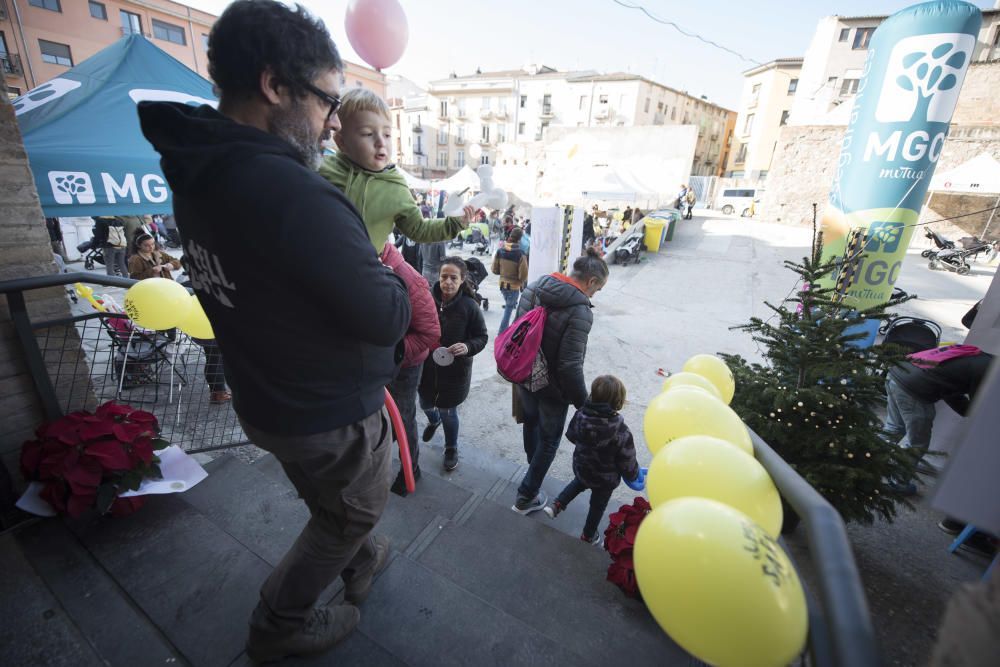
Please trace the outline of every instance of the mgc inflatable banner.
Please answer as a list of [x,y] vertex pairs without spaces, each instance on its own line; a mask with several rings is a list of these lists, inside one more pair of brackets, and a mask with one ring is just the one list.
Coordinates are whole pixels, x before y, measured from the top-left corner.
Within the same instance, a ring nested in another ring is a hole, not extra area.
[[[853,261],[849,275],[841,274],[838,287],[846,290],[844,304],[860,310],[889,300],[933,173],[943,147],[965,75],[974,52],[981,23],[980,9],[965,2],[951,0],[920,4],[895,13],[878,27],[869,45],[868,55],[840,153],[830,199],[822,218],[825,258],[844,257],[852,228],[865,230],[863,247],[852,248]],[[833,275],[828,282],[833,287],[838,277]]]

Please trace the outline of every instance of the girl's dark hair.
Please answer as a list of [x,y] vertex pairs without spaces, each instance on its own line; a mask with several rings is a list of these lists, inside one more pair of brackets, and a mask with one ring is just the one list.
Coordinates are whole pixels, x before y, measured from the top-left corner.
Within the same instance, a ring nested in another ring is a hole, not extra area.
[[512,229],[507,239],[511,242],[518,242],[522,239],[523,235],[523,229],[516,227]]
[[301,98],[308,94],[303,84],[309,84],[320,75],[331,70],[343,71],[343,62],[324,24],[299,5],[291,7],[273,0],[236,0],[230,4],[214,24],[210,33],[208,49],[209,73],[223,97],[245,98],[253,96],[258,90],[261,72],[269,69]]
[[456,256],[447,256],[441,261],[441,266],[452,265],[459,269],[462,280],[461,290],[470,296],[475,297],[475,290],[469,283],[467,279],[468,275],[468,267],[465,261]]
[[586,280],[592,278],[596,278],[605,283],[609,275],[609,270],[607,264],[596,249],[592,247],[588,247],[582,255],[574,261],[572,269],[572,278]]
[[133,251],[138,253],[141,244],[147,240],[154,240],[150,234],[140,233],[135,238],[133,242]]
[[624,405],[626,398],[626,388],[620,379],[611,375],[603,375],[594,379],[591,388],[591,401],[595,403],[603,403],[608,404],[614,411],[620,411]]

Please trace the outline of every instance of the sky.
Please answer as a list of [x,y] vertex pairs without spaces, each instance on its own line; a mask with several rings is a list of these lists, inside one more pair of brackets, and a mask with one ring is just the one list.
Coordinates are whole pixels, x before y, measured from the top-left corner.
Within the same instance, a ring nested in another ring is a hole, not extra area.
[[[484,71],[515,69],[534,62],[563,70],[625,71],[635,73],[735,110],[742,92],[743,71],[776,58],[803,56],[819,19],[828,15],[857,16],[890,14],[915,3],[911,0],[684,0],[620,0],[626,4],[643,6],[652,14],[737,52],[739,57],[684,35],[612,0],[399,0],[409,23],[409,43],[399,63],[387,69],[385,73],[402,75],[422,85],[453,73],[473,74],[478,67]],[[344,58],[362,63],[351,47],[343,27],[347,0],[300,0],[302,4],[324,20]],[[180,0],[186,4],[219,15],[230,0]],[[978,0],[975,5],[991,9],[995,2]]]

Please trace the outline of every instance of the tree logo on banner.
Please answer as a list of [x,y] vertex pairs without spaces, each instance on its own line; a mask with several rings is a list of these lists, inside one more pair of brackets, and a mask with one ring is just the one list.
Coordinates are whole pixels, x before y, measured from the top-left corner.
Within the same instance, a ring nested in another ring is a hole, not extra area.
[[919,35],[902,39],[893,47],[875,114],[878,122],[929,122],[948,123],[956,106],[962,82],[976,42],[973,36],[960,33],[940,33],[942,34]]
[[59,204],[71,205],[75,203],[84,204],[94,204],[96,200],[94,189],[89,175],[85,172],[49,171],[48,176],[55,202]]
[[23,95],[13,100],[12,105],[17,116],[36,108],[52,102],[82,85],[79,81],[60,77],[51,80],[29,91]]

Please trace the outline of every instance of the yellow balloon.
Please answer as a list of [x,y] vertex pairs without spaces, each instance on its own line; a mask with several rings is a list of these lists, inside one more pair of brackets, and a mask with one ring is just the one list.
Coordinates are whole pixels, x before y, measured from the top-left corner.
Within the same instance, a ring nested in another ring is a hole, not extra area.
[[150,278],[141,281],[130,287],[125,296],[125,311],[129,318],[141,327],[154,330],[162,330],[174,328],[185,318],[191,305],[190,295],[184,287],[174,281],[163,278]]
[[196,295],[190,295],[191,305],[187,315],[177,326],[191,337],[201,339],[215,339],[215,334],[205,312]]
[[691,372],[702,376],[709,380],[720,392],[722,400],[728,405],[732,400],[735,390],[735,382],[732,372],[723,360],[710,354],[698,354],[687,360],[682,368],[683,371]]
[[739,447],[748,454],[753,455],[753,446],[748,430],[735,412],[721,401],[699,387],[680,385],[660,394],[651,401],[644,416],[644,433],[647,446],[654,455],[665,445],[678,438],[690,435],[709,435],[725,440]]
[[700,660],[719,667],[778,667],[790,664],[804,649],[808,624],[806,604],[801,584],[785,552],[766,531],[744,514],[715,500],[688,497],[673,500],[654,509],[640,524],[634,548],[634,565],[642,598],[658,623],[676,643]]
[[666,391],[674,387],[681,386],[692,386],[701,388],[707,391],[713,396],[721,400],[722,397],[720,392],[712,382],[703,376],[695,373],[683,371],[671,375],[663,382],[662,391]]
[[745,513],[775,538],[779,537],[783,514],[779,493],[764,467],[753,457],[729,442],[711,436],[693,435],[676,439],[657,453],[649,467],[646,486],[650,502],[654,508],[677,498],[692,496],[716,500]]

